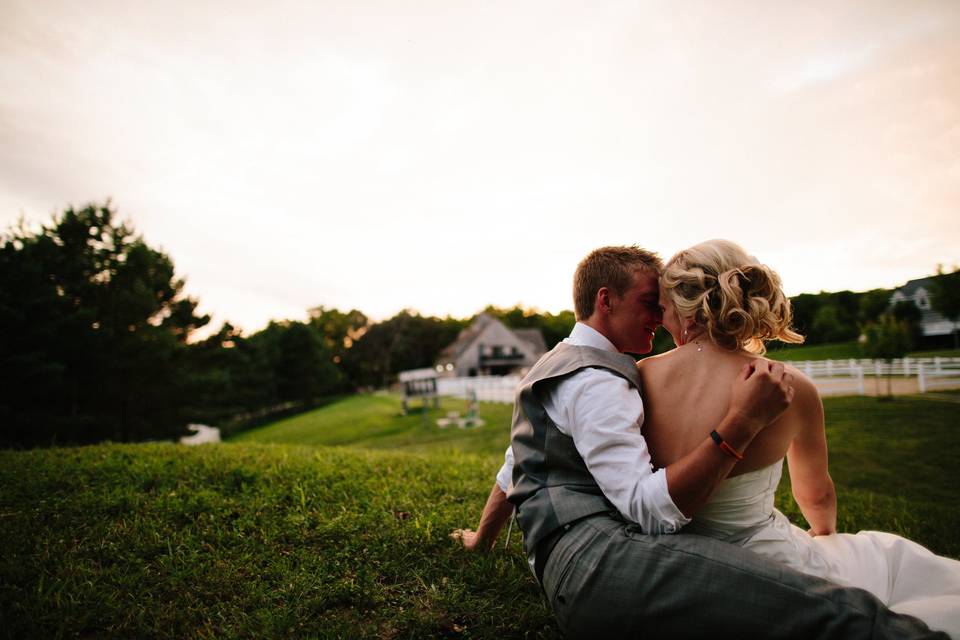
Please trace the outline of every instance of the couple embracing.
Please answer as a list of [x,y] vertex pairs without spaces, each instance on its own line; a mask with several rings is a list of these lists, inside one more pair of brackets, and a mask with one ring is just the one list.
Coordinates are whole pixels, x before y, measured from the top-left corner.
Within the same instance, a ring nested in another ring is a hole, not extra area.
[[[944,638],[960,638],[960,562],[935,555],[909,540],[882,532],[836,533],[836,496],[828,471],[822,406],[814,385],[797,370],[758,357],[766,340],[803,341],[790,327],[790,308],[777,275],[731,242],[716,239],[679,252],[664,266],[656,255],[636,247],[606,247],[593,251],[578,265],[574,279],[575,326],[570,336],[545,355],[519,383],[510,445],[477,529],[453,532],[469,548],[488,549],[515,507],[530,564],[566,637],[611,636],[813,638]],[[784,456],[789,461],[793,494],[812,529],[800,530],[773,507]],[[667,328],[678,348],[636,364],[629,354],[649,353],[657,326]]]

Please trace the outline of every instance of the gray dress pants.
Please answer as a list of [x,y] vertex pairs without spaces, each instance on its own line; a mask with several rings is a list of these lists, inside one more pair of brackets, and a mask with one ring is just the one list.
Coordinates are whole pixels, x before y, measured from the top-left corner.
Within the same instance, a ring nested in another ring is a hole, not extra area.
[[667,638],[740,638],[947,639],[947,635],[931,631],[918,619],[892,612],[866,590],[839,587],[821,579],[802,574],[738,547],[693,534],[653,536],[643,534],[636,526],[607,514],[578,521],[560,538],[544,566],[543,587],[566,638],[634,637]]

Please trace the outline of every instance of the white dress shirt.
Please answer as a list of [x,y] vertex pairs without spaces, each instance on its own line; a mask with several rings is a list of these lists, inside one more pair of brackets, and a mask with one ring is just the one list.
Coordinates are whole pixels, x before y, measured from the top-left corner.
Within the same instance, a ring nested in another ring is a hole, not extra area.
[[[548,390],[543,402],[547,414],[561,432],[573,438],[575,447],[606,498],[627,518],[639,524],[644,532],[650,534],[674,533],[690,521],[676,506],[669,495],[664,468],[654,472],[645,440],[641,433],[644,416],[642,399],[637,391],[622,377],[602,368],[585,368],[563,379]],[[613,344],[600,333],[585,324],[577,323],[565,343],[617,352]],[[512,447],[507,449],[504,463],[497,475],[496,483],[506,493],[512,482],[514,460]]]

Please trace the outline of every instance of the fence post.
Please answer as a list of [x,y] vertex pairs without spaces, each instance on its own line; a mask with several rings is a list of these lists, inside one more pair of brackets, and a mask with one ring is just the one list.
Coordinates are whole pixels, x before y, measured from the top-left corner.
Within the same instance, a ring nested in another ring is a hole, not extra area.
[[828,377],[832,377],[833,373],[833,363],[832,359],[828,359],[827,362],[827,375]]
[[919,393],[925,393],[926,391],[924,368],[923,364],[918,363],[916,368],[917,372],[918,384]]
[[809,361],[805,361],[804,366],[805,373],[809,378],[813,378],[812,365],[811,361],[807,360]]
[[855,367],[859,395],[865,395],[864,378],[863,367]]
[[937,374],[941,373],[941,357],[937,355],[934,359],[935,371]]

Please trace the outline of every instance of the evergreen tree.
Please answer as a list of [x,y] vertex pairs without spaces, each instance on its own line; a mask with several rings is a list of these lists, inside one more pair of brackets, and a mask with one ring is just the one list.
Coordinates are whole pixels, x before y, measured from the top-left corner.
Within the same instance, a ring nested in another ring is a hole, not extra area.
[[124,441],[173,435],[182,428],[181,397],[186,381],[180,369],[189,332],[204,325],[209,318],[195,315],[196,301],[183,295],[184,280],[176,279],[172,261],[165,254],[148,246],[127,224],[118,221],[110,202],[78,209],[69,208],[35,231],[22,222],[0,242],[0,329],[4,338],[0,347],[0,439],[3,443],[28,446],[53,442],[87,442],[107,438]]

